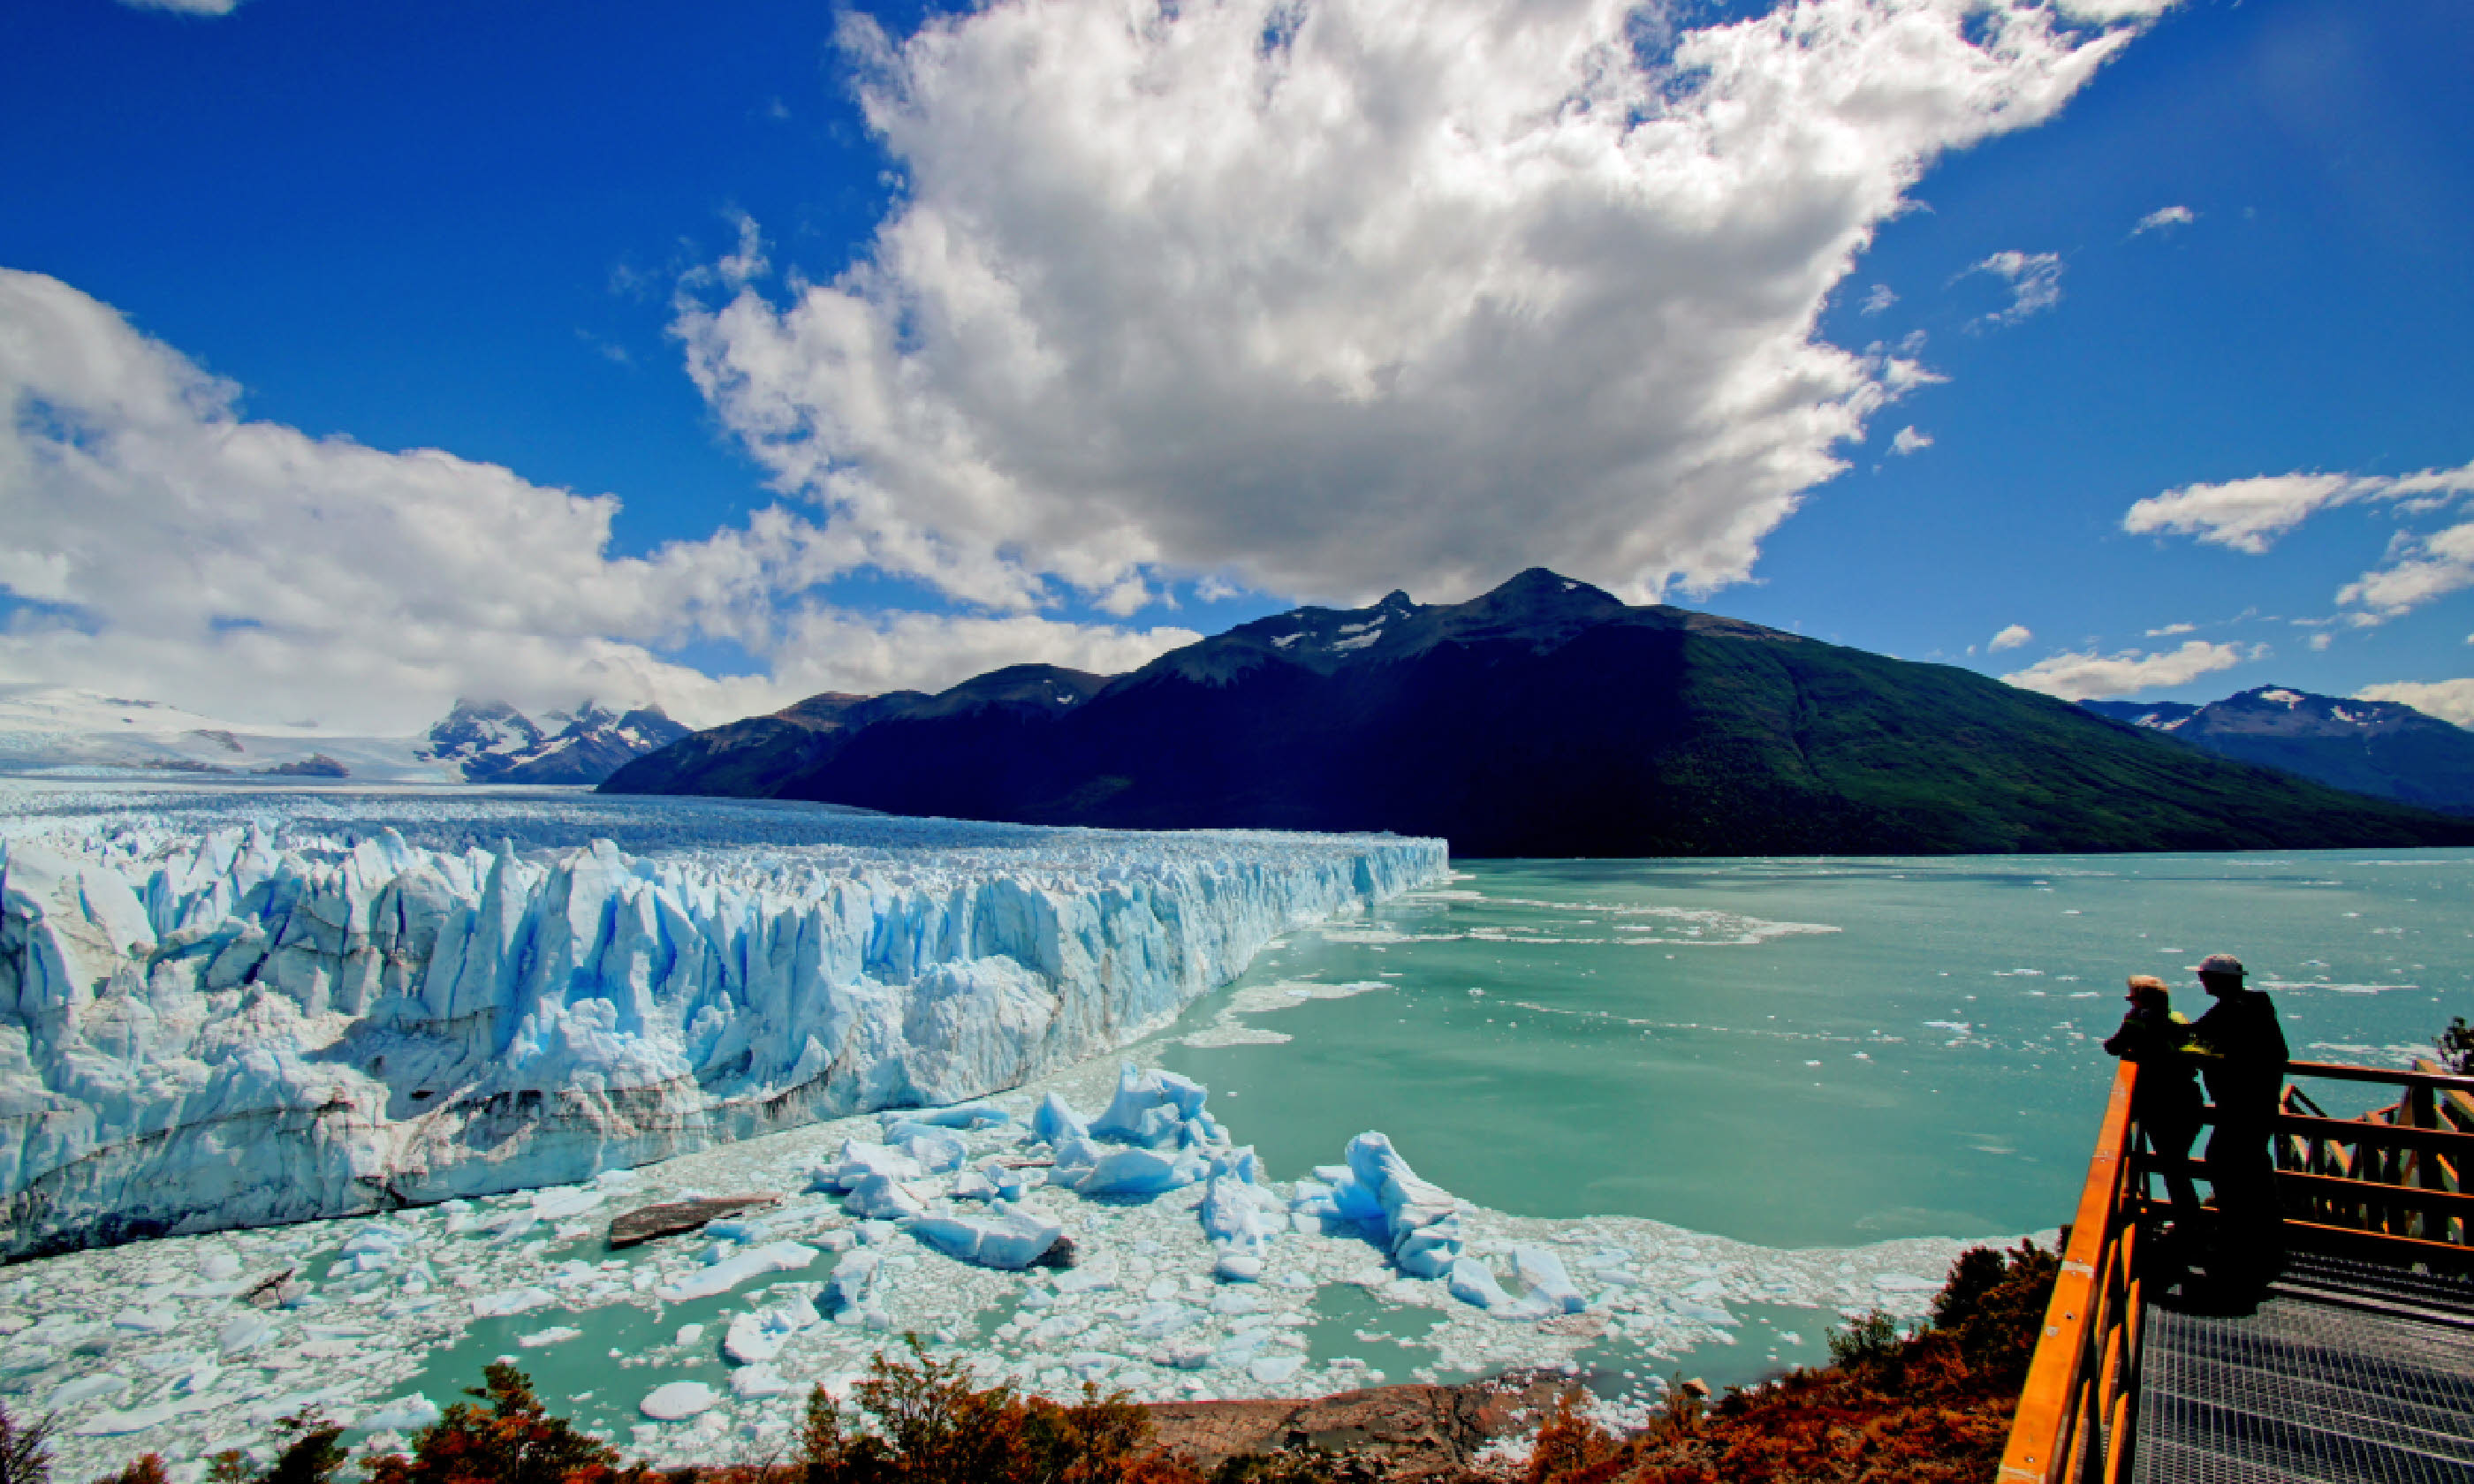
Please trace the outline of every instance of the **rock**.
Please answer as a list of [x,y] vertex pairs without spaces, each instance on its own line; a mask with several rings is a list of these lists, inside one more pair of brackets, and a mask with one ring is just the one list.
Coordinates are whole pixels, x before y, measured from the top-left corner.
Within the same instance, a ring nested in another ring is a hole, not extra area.
[[607,1241],[611,1249],[620,1249],[663,1236],[695,1231],[711,1222],[748,1210],[779,1204],[779,1195],[758,1194],[669,1203],[647,1207],[624,1213],[611,1221]]

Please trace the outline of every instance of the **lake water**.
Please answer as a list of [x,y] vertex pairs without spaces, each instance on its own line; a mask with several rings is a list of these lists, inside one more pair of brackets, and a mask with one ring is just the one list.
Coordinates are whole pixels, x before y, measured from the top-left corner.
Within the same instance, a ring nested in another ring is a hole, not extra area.
[[[1205,1082],[1213,1113],[1284,1183],[1337,1161],[1351,1135],[1383,1129],[1420,1173],[1464,1200],[1472,1254],[1498,1264],[1511,1242],[1544,1243],[1580,1278],[1591,1310],[1544,1324],[1502,1320],[1384,1270],[1379,1250],[1354,1235],[1299,1230],[1275,1239],[1262,1284],[1216,1285],[1189,1189],[1129,1205],[1036,1192],[1084,1246],[1080,1280],[969,1269],[882,1229],[881,1328],[827,1324],[792,1336],[776,1365],[785,1389],[758,1396],[719,1349],[732,1318],[814,1292],[856,1232],[830,1201],[802,1191],[807,1169],[876,1120],[844,1120],[697,1154],[584,1187],[364,1219],[162,1240],[20,1265],[0,1274],[0,1381],[13,1410],[85,1387],[66,1407],[62,1467],[83,1477],[159,1448],[186,1484],[216,1447],[264,1444],[272,1419],[307,1402],[382,1426],[455,1398],[492,1357],[513,1355],[556,1407],[660,1460],[758,1455],[781,1446],[808,1383],[844,1384],[904,1331],[1024,1385],[1064,1395],[1088,1378],[1148,1396],[1295,1395],[1413,1376],[1458,1378],[1518,1364],[1567,1364],[1636,1410],[1678,1371],[1725,1385],[1823,1358],[1827,1329],[1876,1304],[1915,1317],[1962,1243],[2050,1230],[2074,1204],[2112,1065],[2097,1045],[2118,1020],[2124,974],[2159,972],[2193,1016],[2204,1008],[2186,969],[2211,950],[2240,953],[2275,996],[2297,1057],[2401,1064],[2453,1014],[2474,1014],[2474,851],[2213,856],[1464,864],[1448,886],[1289,938],[1127,1058]],[[790,1209],[758,1236],[822,1248],[806,1265],[709,1298],[663,1303],[653,1289],[700,1271],[709,1240],[681,1237],[610,1254],[599,1235],[614,1211],[686,1193],[790,1191]],[[286,1269],[312,1281],[314,1299],[235,1352],[224,1336],[232,1305],[193,1293],[199,1275]],[[1114,1084],[1114,1058],[994,1100],[1021,1115],[1049,1089],[1093,1113]],[[654,1424],[637,1406],[655,1386],[703,1380],[721,1400],[691,1420]],[[346,1242],[376,1232],[396,1245],[373,1272],[336,1264]],[[1164,1361],[1167,1343],[1212,1349],[1201,1370]],[[974,1135],[974,1159],[1020,1136]],[[474,1300],[521,1311],[475,1319]]]
[[[1465,862],[1452,888],[1394,902],[1365,922],[1298,935],[1261,957],[1239,988],[1257,1002],[1292,985],[1383,984],[1384,989],[1236,1022],[1292,1039],[1280,1044],[1175,1047],[1159,1063],[1210,1084],[1237,1129],[1284,1175],[1321,1161],[1360,1128],[1385,1128],[1429,1178],[1482,1205],[1536,1216],[1630,1213],[1768,1245],[1849,1244],[1896,1235],[2023,1232],[2054,1226],[2074,1203],[2113,1066],[2098,1045],[2119,1022],[2126,975],[2158,973],[2193,1019],[2209,1005],[2187,968],[2211,951],[2236,952],[2275,998],[2295,1058],[2404,1065],[2453,1014],[2474,1014],[2474,851],[1705,861]],[[1187,1017],[1208,1042],[1216,1001]]]

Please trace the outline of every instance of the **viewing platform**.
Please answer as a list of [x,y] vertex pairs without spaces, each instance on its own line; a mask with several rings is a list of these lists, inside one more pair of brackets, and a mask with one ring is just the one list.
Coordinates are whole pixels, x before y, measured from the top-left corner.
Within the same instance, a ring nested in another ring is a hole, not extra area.
[[[2461,1178],[2474,1163],[2474,1078],[2447,1075],[2428,1062],[2413,1071],[2292,1062],[2272,1138],[2281,1223],[2256,1233],[2168,1233],[2171,1207],[2148,1188],[2168,1164],[2146,1144],[2132,1108],[2138,1066],[2122,1062],[2113,1085],[2043,1332],[2000,1472],[2003,1484],[2243,1484],[2474,1481],[2474,1208]],[[2348,1118],[2331,1117],[2301,1085],[2308,1082],[2329,1102],[2361,1098],[2365,1084],[2397,1100]],[[2206,1162],[2188,1161],[2189,1174],[2207,1179]]]

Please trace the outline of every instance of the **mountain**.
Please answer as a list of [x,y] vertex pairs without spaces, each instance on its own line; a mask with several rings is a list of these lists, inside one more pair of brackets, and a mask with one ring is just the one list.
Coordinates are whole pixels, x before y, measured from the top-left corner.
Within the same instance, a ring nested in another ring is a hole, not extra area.
[[605,792],[703,792],[829,801],[902,813],[1127,827],[1245,826],[1443,834],[1462,856],[2063,851],[2474,844],[2474,826],[2224,760],[1963,669],[1913,663],[1670,606],[1632,607],[1592,586],[1535,568],[1469,603],[1423,606],[1397,592],[1364,610],[1299,609],[1197,642],[1114,680],[1035,665],[998,671],[935,696],[832,697],[692,737],[614,773]]
[[616,713],[588,702],[572,713],[550,711],[543,718],[558,730],[550,731],[505,703],[459,700],[447,717],[432,726],[415,755],[423,760],[451,765],[464,781],[519,784],[598,784],[623,764],[691,735],[689,729],[669,719],[657,706]]
[[546,712],[538,723],[504,704],[462,702],[424,735],[369,736],[305,722],[271,726],[218,719],[157,701],[61,686],[0,685],[0,771],[123,775],[176,775],[186,778],[279,777],[404,782],[596,783],[623,763],[689,735],[688,730],[649,706],[617,714],[589,703],[573,712]]
[[2086,708],[2115,720],[2156,730],[2218,755],[2284,770],[2333,787],[2462,815],[2474,815],[2474,733],[2399,703],[2334,698],[2268,684],[2201,706],[2176,703],[2082,702]]

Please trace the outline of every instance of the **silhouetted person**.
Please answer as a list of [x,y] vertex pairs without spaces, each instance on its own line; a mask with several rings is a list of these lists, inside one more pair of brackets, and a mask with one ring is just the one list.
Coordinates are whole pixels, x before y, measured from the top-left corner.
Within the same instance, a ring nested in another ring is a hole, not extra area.
[[[2184,1053],[2194,1028],[2171,1009],[2170,990],[2161,979],[2142,974],[2127,980],[2129,1009],[2117,1032],[2102,1044],[2106,1052],[2139,1065],[2131,1111],[2153,1154],[2169,1161],[2185,1161],[2197,1135],[2202,1106],[2194,1064]],[[2195,1225],[2200,1205],[2192,1178],[2177,1164],[2163,1173],[2177,1221]]]
[[2226,1237],[2239,1243],[2272,1237],[2278,1215],[2269,1145],[2290,1053],[2269,996],[2244,988],[2244,966],[2231,954],[2212,954],[2195,968],[2202,987],[2217,1003],[2191,1027],[2191,1051],[2202,1069],[2215,1109],[2215,1122],[2205,1155]]

